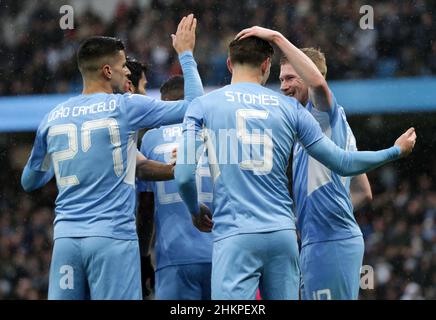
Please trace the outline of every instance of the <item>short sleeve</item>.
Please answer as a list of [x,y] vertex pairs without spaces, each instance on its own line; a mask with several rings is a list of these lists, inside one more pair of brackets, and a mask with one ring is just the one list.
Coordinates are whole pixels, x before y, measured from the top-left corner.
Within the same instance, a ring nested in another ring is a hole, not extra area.
[[316,142],[323,138],[324,134],[323,134],[319,124],[311,114],[302,106],[298,105],[296,109],[297,115],[297,136],[299,140],[305,148],[307,148]]
[[340,115],[338,111],[339,111],[339,106],[338,104],[335,96],[331,90],[329,90],[332,99],[332,103],[330,111],[328,112],[330,120],[330,126],[332,127],[335,125],[338,120],[338,118]]

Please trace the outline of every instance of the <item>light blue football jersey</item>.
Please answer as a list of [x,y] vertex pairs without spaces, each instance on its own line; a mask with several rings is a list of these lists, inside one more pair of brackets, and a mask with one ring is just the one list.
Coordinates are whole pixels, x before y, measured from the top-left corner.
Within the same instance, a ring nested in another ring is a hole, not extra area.
[[[329,169],[310,156],[300,144],[296,144],[294,149],[293,168],[293,190],[297,219],[297,226],[301,234],[303,246],[315,242],[345,239],[362,235],[359,227],[354,217],[349,188],[351,177],[342,177]],[[333,102],[330,112],[321,112],[314,107],[310,100],[306,108],[319,123],[324,134],[332,140],[337,146],[347,151],[357,151],[355,138],[346,118],[344,110],[338,103],[331,92]]]
[[207,147],[212,177],[214,182],[213,204],[214,210],[213,217],[214,225],[213,230],[215,241],[237,234],[267,232],[289,229],[295,229],[295,217],[292,211],[292,203],[287,186],[288,180],[285,173],[292,147],[297,137],[307,148],[324,137],[320,127],[307,110],[293,98],[287,97],[255,83],[239,83],[226,86],[194,100],[189,107],[185,117],[186,130],[198,132],[204,127],[204,140]]
[[[179,194],[175,180],[168,181],[159,181],[147,182],[147,190],[154,193],[156,242],[155,246],[156,260],[156,270],[172,265],[178,265],[198,263],[211,263],[212,257],[212,234],[201,232],[193,225],[191,215]],[[162,162],[169,162],[173,149],[178,147],[178,140],[182,137],[183,125],[181,124],[166,126],[148,131],[142,138],[141,151],[146,158]],[[198,165],[197,176],[197,185],[199,201],[205,204],[212,210],[212,185],[205,151]],[[139,186],[138,189],[144,190],[144,186]]]
[[53,166],[59,191],[56,201],[56,215],[54,223],[54,238],[65,237],[104,236],[122,239],[137,239],[134,213],[135,197],[136,130],[145,127],[155,127],[161,124],[176,123],[182,120],[188,101],[164,102],[139,95],[97,93],[74,97],[59,105],[46,115],[38,129],[33,150],[29,163],[30,168],[36,171],[46,171]]
[[[54,228],[54,239],[62,237],[86,237],[90,236],[111,237],[117,239],[137,239],[135,220],[135,175],[137,130],[147,127],[157,127],[168,124],[178,123],[182,120],[190,100],[203,94],[202,84],[191,52],[185,51],[178,56],[185,76],[185,100],[177,101],[160,101],[142,95],[97,93],[73,97],[57,106],[44,117],[37,131],[33,150],[26,167],[37,172],[49,171],[53,167],[59,192],[56,201]],[[31,179],[23,175],[26,186]]]

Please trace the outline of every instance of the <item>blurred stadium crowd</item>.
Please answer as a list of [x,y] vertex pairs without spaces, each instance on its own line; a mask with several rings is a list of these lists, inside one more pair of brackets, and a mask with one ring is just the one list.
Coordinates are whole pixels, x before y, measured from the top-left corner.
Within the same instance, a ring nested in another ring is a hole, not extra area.
[[365,241],[365,248],[364,265],[369,265],[375,270],[375,290],[360,290],[361,299],[402,299],[407,300],[436,299],[436,205],[436,193],[434,182],[436,178],[436,165],[431,172],[422,173],[418,176],[400,177],[391,165],[370,174],[370,181],[373,189],[374,199],[371,205],[366,208],[356,212],[356,217],[364,235]]
[[[225,60],[227,44],[242,28],[259,25],[279,30],[299,47],[313,46],[321,48],[326,54],[329,68],[328,79],[348,79],[397,76],[427,75],[436,72],[436,24],[431,12],[435,12],[436,2],[431,0],[398,1],[338,0],[256,0],[238,1],[206,0],[150,0],[147,5],[140,5],[135,1],[120,1],[113,18],[106,22],[96,13],[90,10],[75,16],[75,29],[62,31],[59,27],[59,1],[55,6],[52,1],[2,0],[0,15],[0,51],[3,57],[0,61],[0,72],[5,80],[0,83],[0,95],[64,92],[80,90],[80,75],[77,70],[74,54],[81,40],[91,35],[113,35],[125,41],[128,53],[151,66],[148,76],[150,87],[157,87],[171,75],[180,71],[171,46],[170,34],[176,29],[178,18],[193,11],[199,20],[196,57],[204,85],[219,85],[228,82]],[[359,28],[360,7],[367,4],[372,5],[375,13],[374,30],[363,30]],[[277,67],[269,81],[277,81]]]
[[[221,85],[229,79],[225,65],[227,44],[237,31],[250,25],[261,25],[278,29],[298,46],[319,46],[326,54],[329,68],[328,79],[347,79],[436,74],[436,23],[430,12],[436,12],[436,1],[427,0],[405,1],[346,1],[252,0],[244,1],[186,0],[150,1],[149,7],[120,3],[110,24],[91,11],[75,18],[75,30],[60,31],[58,8],[49,5],[47,1],[16,0],[3,0],[0,15],[0,77],[0,95],[48,93],[62,93],[80,90],[80,75],[77,70],[74,54],[81,40],[91,35],[113,35],[125,40],[129,54],[147,63],[150,67],[147,76],[150,87],[158,86],[171,75],[179,72],[169,36],[175,30],[178,19],[187,12],[194,12],[199,20],[197,43],[195,54],[205,85]],[[375,272],[375,290],[361,290],[361,299],[436,299],[436,166],[417,175],[403,174],[391,164],[370,174],[374,198],[373,203],[355,213],[365,237],[365,264],[372,266]],[[0,164],[3,173],[0,177],[0,299],[46,299],[52,243],[52,226],[54,202],[57,192],[54,182],[34,193],[25,194],[19,184],[23,163],[18,160],[27,158],[32,137],[7,134],[0,137]],[[363,32],[359,27],[359,7],[364,4],[373,4],[375,15],[375,29]],[[436,155],[430,153],[425,156],[425,163],[436,163]],[[278,79],[277,68],[270,79]]]

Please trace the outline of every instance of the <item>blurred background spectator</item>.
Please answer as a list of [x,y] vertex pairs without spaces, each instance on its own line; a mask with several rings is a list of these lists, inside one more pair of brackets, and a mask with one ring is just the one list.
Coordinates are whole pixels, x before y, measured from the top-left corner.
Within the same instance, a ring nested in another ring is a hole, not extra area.
[[[398,1],[336,0],[248,0],[244,1],[216,0],[123,0],[115,1],[95,0],[83,6],[83,1],[64,1],[63,4],[81,5],[74,15],[74,30],[61,30],[59,26],[59,1],[3,0],[0,4],[0,52],[2,56],[0,63],[0,73],[2,80],[0,95],[47,93],[62,93],[80,90],[81,79],[76,67],[75,50],[83,39],[91,35],[109,35],[118,37],[126,43],[128,54],[150,65],[148,77],[150,88],[157,87],[170,76],[181,71],[171,45],[170,34],[175,31],[180,17],[193,11],[199,20],[196,53],[201,75],[205,85],[219,85],[228,83],[229,79],[225,63],[227,45],[240,29],[255,25],[259,25],[279,30],[299,47],[315,46],[321,48],[327,55],[328,79],[351,79],[362,78],[427,75],[436,73],[436,26],[433,14],[436,8],[436,2],[431,0]],[[375,17],[373,30],[361,30],[358,24],[362,16],[358,11],[362,5],[373,5]],[[269,82],[277,82],[278,66],[275,62]],[[275,61],[280,57],[277,53]]]

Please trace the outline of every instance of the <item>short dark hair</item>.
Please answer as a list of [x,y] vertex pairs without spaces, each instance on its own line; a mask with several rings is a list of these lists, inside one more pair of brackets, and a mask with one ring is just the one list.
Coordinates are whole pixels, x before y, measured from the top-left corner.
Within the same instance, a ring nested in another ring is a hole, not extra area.
[[97,70],[100,66],[101,62],[97,60],[103,58],[112,56],[116,54],[120,51],[125,49],[124,45],[121,40],[111,37],[99,36],[95,36],[89,38],[82,42],[78,50],[77,55],[77,61],[79,69],[82,73],[84,72],[93,71]]
[[238,39],[233,40],[229,45],[229,55],[230,59],[233,64],[248,64],[252,66],[257,67],[261,65],[263,61],[269,57],[272,57],[274,53],[274,49],[268,41],[252,36],[240,40]]
[[182,100],[184,97],[184,77],[180,75],[177,75],[170,78],[165,82],[164,82],[160,88],[161,98],[163,100],[169,101]]
[[131,73],[129,77],[129,79],[136,88],[137,88],[139,84],[139,80],[141,79],[142,75],[142,73],[146,74],[147,69],[146,65],[131,57],[128,57],[127,60],[126,64]]

